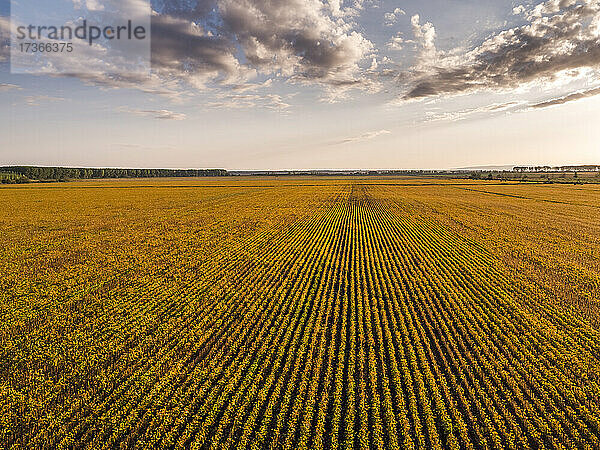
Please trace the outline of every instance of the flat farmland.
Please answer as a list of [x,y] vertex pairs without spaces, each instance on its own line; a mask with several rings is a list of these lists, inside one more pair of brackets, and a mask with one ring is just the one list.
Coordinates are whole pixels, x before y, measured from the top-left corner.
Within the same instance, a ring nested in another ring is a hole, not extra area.
[[600,187],[596,185],[553,185],[396,178],[225,177],[221,178],[74,182],[0,187],[0,442],[7,448],[251,448],[255,449],[480,448],[600,448]]

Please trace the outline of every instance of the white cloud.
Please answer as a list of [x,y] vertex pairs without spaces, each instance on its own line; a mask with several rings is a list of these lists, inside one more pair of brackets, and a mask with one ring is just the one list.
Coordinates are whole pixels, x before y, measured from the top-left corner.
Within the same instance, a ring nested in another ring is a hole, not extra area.
[[397,51],[402,50],[405,41],[404,39],[401,32],[397,32],[396,36],[392,37],[388,43],[386,45],[390,50],[394,50]]
[[5,91],[16,90],[20,90],[23,89],[19,86],[14,84],[6,83],[0,83],[0,92]]
[[[565,84],[588,72],[582,69],[600,70],[600,37],[595,21],[600,13],[600,3],[596,0],[552,0],[536,6],[536,14],[531,16],[527,25],[506,30],[494,35],[469,52],[456,54],[437,54],[434,43],[435,31],[433,26],[421,26],[417,17],[413,17],[413,27],[416,37],[421,43],[422,51],[417,65],[412,71],[398,74],[398,79],[403,83],[409,82],[408,90],[402,97],[407,100],[439,96],[448,96],[482,90],[500,90],[514,89],[530,84],[544,85],[555,84]],[[567,8],[556,13],[557,8]]]
[[520,101],[511,101],[513,102],[499,103],[454,111],[440,111],[436,109],[425,112],[424,122],[450,121],[453,122],[460,121],[479,114],[490,113],[510,113],[522,109],[526,104],[526,102]]
[[518,6],[513,8],[512,13],[514,15],[521,15],[525,13],[526,11],[526,9],[524,5],[520,5]]
[[182,113],[179,113],[164,109],[158,110],[153,110],[131,109],[126,107],[117,108],[117,112],[127,113],[142,117],[151,117],[156,119],[167,120],[182,120],[186,119],[186,115]]
[[340,145],[349,143],[358,142],[369,140],[379,137],[379,136],[391,134],[390,130],[382,129],[383,130],[372,131],[364,133],[360,135],[351,137],[336,141],[330,143],[330,145]]
[[[83,76],[83,70],[77,70],[77,61],[72,61],[74,69],[63,75],[78,77],[91,84],[118,88],[127,87],[174,96],[176,92],[218,89],[236,85],[249,85],[260,76],[295,83],[317,85],[327,91],[340,90],[371,88],[373,83],[366,81],[364,62],[371,60],[374,55],[374,46],[358,28],[355,17],[362,8],[362,1],[344,2],[337,0],[295,0],[291,2],[273,2],[269,0],[204,0],[196,2],[177,0],[158,0],[152,4],[156,10],[152,18],[152,75],[146,80],[128,75],[112,76],[113,71],[98,65],[98,70]],[[92,0],[73,0],[89,7]],[[168,89],[161,89],[161,81],[168,85]],[[95,61],[94,55],[89,55],[89,60]]]
[[336,18],[325,10],[322,3],[316,0],[299,0],[292,2],[274,2],[267,0],[219,0],[218,7],[226,27],[237,39],[249,64],[262,74],[276,74],[298,80],[328,84],[358,76],[360,71],[358,63],[367,57],[374,45],[355,29],[352,22],[344,18]]
[[397,21],[399,17],[399,16],[406,15],[406,12],[400,8],[396,8],[393,12],[387,13],[384,14],[384,22],[386,26],[393,26]]
[[25,104],[29,106],[38,106],[43,103],[50,103],[55,102],[64,101],[65,99],[61,97],[56,97],[44,95],[34,95],[30,96],[26,96],[24,99]]
[[[550,84],[573,79],[582,68],[591,68],[595,77],[600,71],[600,0],[550,0],[536,6],[516,5],[512,12],[527,18],[527,24],[494,34],[476,47],[469,50],[437,50],[436,45],[436,28],[417,14],[409,18],[413,36],[395,33],[384,46],[399,58],[400,53],[393,53],[413,43],[417,48],[416,61],[408,71],[396,69],[401,61],[382,56],[358,25],[357,13],[363,8],[363,2],[334,0],[297,0],[286,2],[274,2],[270,0],[157,0],[153,4],[157,10],[152,19],[152,51],[153,73],[148,76],[111,74],[110,67],[101,67],[102,53],[94,47],[85,49],[88,60],[99,61],[97,73],[83,74],[77,68],[77,61],[64,60],[75,69],[65,74],[104,88],[129,88],[179,101],[199,90],[221,93],[207,106],[215,108],[263,107],[282,111],[289,108],[289,98],[255,93],[272,82],[320,87],[320,101],[333,103],[352,98],[358,89],[365,93],[378,92],[388,82],[400,88],[402,101],[454,95],[482,90],[517,89],[528,83]],[[392,24],[407,13],[399,7],[385,14],[386,24]],[[93,4],[93,0],[78,0],[82,6]],[[5,28],[5,24],[0,17],[0,28]]]
[[435,27],[429,22],[422,25],[420,23],[420,16],[417,14],[411,17],[411,23],[414,36],[416,41],[420,48],[418,65],[425,67],[432,65],[436,61],[437,55],[437,51],[435,45],[435,40],[436,34]]
[[217,100],[203,105],[207,108],[222,109],[248,109],[263,108],[280,112],[284,112],[292,106],[287,103],[283,96],[275,94],[243,94],[222,93],[217,95]]
[[73,0],[73,4],[75,8],[76,9],[80,9],[84,7],[88,9],[90,11],[100,11],[104,10],[104,5],[98,0]]

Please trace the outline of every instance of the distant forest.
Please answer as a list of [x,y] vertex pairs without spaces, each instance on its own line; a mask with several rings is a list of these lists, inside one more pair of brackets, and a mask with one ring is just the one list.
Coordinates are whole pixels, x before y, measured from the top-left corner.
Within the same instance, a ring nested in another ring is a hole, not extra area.
[[54,167],[12,166],[0,167],[0,172],[12,174],[20,178],[31,180],[60,180],[83,179],[124,178],[143,178],[166,177],[204,177],[227,176],[227,171],[223,169],[130,169],[108,168],[76,168]]

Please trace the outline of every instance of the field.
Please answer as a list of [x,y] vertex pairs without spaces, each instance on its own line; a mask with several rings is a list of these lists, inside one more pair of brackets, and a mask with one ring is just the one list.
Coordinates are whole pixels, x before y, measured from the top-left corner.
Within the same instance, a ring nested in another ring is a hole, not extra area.
[[2,186],[0,192],[0,440],[6,448],[251,448],[255,449],[398,448],[600,448],[600,186],[594,185],[513,184],[489,181],[383,178],[227,178],[100,181]]

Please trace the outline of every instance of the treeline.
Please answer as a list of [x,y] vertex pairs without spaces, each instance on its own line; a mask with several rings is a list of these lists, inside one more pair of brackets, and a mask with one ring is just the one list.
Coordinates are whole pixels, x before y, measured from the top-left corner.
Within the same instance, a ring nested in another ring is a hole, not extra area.
[[12,172],[4,172],[0,171],[0,183],[3,184],[18,184],[25,183],[29,182],[29,179],[23,175]]
[[76,168],[54,167],[13,166],[9,167],[1,167],[0,171],[14,173],[31,180],[58,180],[81,179],[125,178],[143,178],[166,177],[204,177],[227,176],[227,171],[223,169],[131,169],[109,168]]
[[514,172],[578,172],[576,171],[585,172],[600,172],[600,165],[571,165],[569,166],[520,166],[514,167]]

